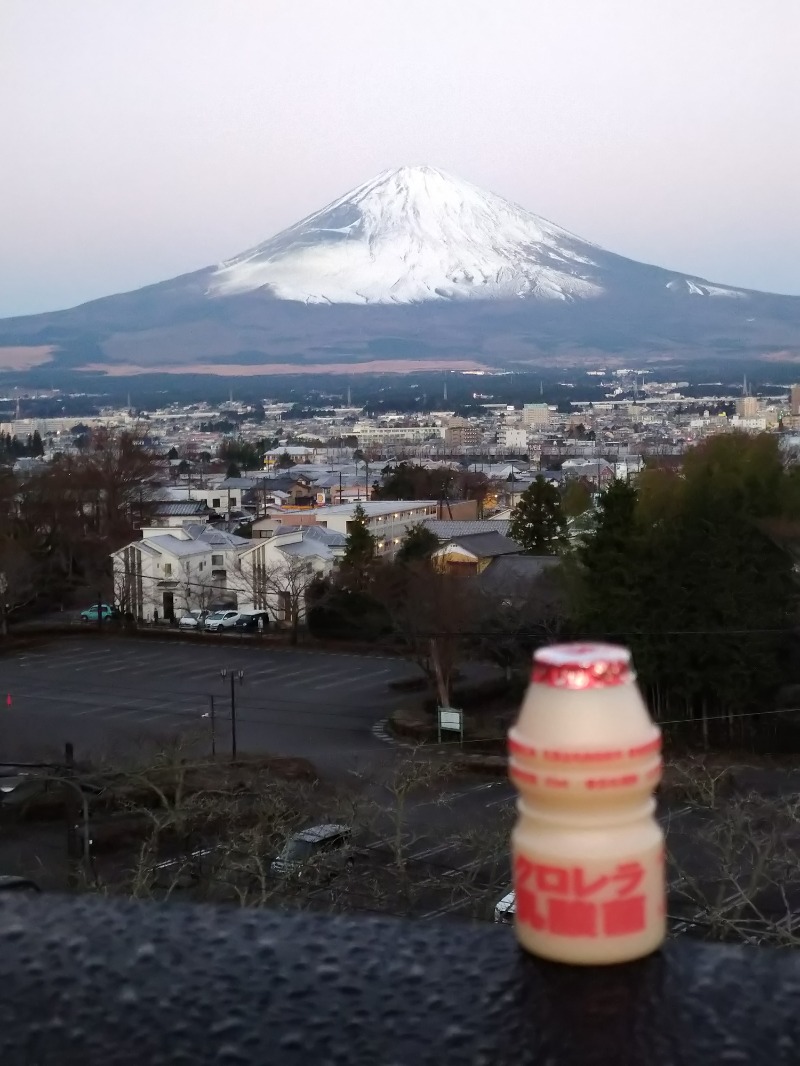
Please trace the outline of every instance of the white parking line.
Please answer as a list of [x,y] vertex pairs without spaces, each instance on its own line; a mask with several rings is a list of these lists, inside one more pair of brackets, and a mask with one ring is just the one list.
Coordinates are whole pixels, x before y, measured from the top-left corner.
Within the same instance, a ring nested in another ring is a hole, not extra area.
[[102,713],[105,709],[103,705],[98,704],[87,707],[83,710],[74,712],[71,717],[80,717]]
[[279,680],[290,679],[297,677],[309,677],[310,672],[308,667],[299,670],[280,674]]
[[261,679],[281,674],[284,669],[282,665],[278,665],[268,668],[260,668],[252,669],[248,667],[245,676],[246,680]]
[[103,714],[103,720],[106,721],[114,720],[132,715],[138,715],[140,708],[132,707],[134,708],[128,707],[130,708],[122,709],[115,713],[107,714]]
[[340,680],[335,680],[319,685],[312,685],[311,689],[326,689],[350,685],[357,687],[362,685],[366,682],[372,682],[391,672],[388,668],[375,673],[350,675]]

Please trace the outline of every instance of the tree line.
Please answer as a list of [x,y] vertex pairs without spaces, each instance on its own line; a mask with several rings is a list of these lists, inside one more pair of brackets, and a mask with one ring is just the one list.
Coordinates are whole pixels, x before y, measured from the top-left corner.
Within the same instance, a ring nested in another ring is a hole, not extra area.
[[6,434],[0,434],[0,463],[8,462],[23,457],[40,457],[44,455],[44,445],[39,431],[35,430],[32,434],[28,434],[26,438],[20,438],[16,435]]
[[596,639],[630,645],[640,680],[659,719],[685,723],[678,735],[690,745],[750,743],[756,732],[768,736],[778,693],[800,680],[797,670],[797,561],[800,550],[800,467],[784,460],[776,436],[729,434],[710,439],[687,452],[681,473],[654,465],[642,472],[636,484],[615,479],[597,495],[598,502],[581,529],[571,528],[567,494],[539,476],[522,494],[512,513],[509,534],[529,556],[557,556],[558,564],[536,580],[521,581],[516,589],[493,588],[491,582],[449,573],[430,562],[440,542],[424,525],[409,529],[393,562],[378,557],[363,513],[357,508],[343,560],[334,577],[311,587],[310,623],[323,632],[364,637],[380,634],[405,645],[437,684],[436,656],[446,676],[452,676],[459,661],[479,653],[523,677],[535,645],[551,639]]
[[0,467],[0,573],[3,578],[4,593],[0,598],[0,632],[5,632],[10,618],[25,608],[56,609],[70,604],[77,591],[94,596],[101,590],[107,595],[110,582],[110,553],[136,537],[138,528],[147,523],[153,507],[152,479],[157,471],[157,457],[128,434],[112,435],[105,431],[94,431],[87,447],[78,454],[60,455],[36,471],[15,473],[10,467]]

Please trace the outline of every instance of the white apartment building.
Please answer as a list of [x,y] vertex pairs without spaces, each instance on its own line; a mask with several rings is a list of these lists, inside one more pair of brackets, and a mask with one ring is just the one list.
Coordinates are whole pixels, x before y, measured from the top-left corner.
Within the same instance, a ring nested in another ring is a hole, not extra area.
[[505,424],[500,427],[498,434],[498,445],[500,449],[507,451],[516,451],[522,453],[527,452],[528,442],[528,434],[526,429],[510,426]]
[[317,525],[280,528],[272,538],[253,541],[240,557],[238,574],[239,592],[239,605],[242,610],[267,610],[271,618],[280,623],[305,622],[307,606],[306,593],[315,577],[329,574],[344,554],[346,543],[346,536]]
[[[735,414],[730,421],[730,429],[749,432],[764,432],[767,428],[767,420],[766,416],[743,417]],[[746,399],[751,399],[751,397],[746,397]]]
[[371,422],[357,422],[351,430],[352,434],[357,436],[360,448],[372,444],[389,444],[420,443],[428,440],[441,439],[445,436],[445,428],[439,425],[403,426],[378,426]]
[[157,614],[161,619],[177,617],[189,610],[227,605],[236,607],[238,600],[240,558],[243,552],[252,545],[252,541],[203,525],[187,525],[180,528],[144,527],[141,541],[133,542],[112,554],[115,602],[121,611],[132,614],[139,620],[152,621]]
[[[388,555],[394,554],[408,528],[413,525],[438,516],[438,502],[434,500],[415,500],[411,501],[362,501],[360,505],[366,514],[366,524],[376,543],[377,554]],[[346,536],[352,523],[356,504],[349,503],[319,508],[314,512],[318,525]]]

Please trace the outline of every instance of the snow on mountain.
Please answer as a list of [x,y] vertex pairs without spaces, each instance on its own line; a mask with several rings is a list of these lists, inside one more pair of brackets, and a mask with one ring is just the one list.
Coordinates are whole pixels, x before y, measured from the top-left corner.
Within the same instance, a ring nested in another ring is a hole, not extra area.
[[510,202],[432,167],[422,166],[390,169],[265,242],[220,265],[210,279],[208,293],[212,296],[246,293],[263,288],[279,299],[310,303],[407,304],[423,301],[525,297],[564,301],[601,295],[603,291],[594,255],[602,250]]

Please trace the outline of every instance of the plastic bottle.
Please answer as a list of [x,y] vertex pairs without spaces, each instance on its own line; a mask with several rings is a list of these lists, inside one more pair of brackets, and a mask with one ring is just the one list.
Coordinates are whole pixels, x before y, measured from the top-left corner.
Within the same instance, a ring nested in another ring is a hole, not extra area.
[[517,936],[524,949],[548,959],[575,964],[610,964],[636,959],[657,949],[665,937],[664,837],[654,815],[653,791],[661,777],[660,732],[651,719],[638,690],[628,649],[606,644],[563,644],[540,649],[535,653],[532,678],[516,724],[509,732],[509,774],[519,793],[517,823],[512,835]]

